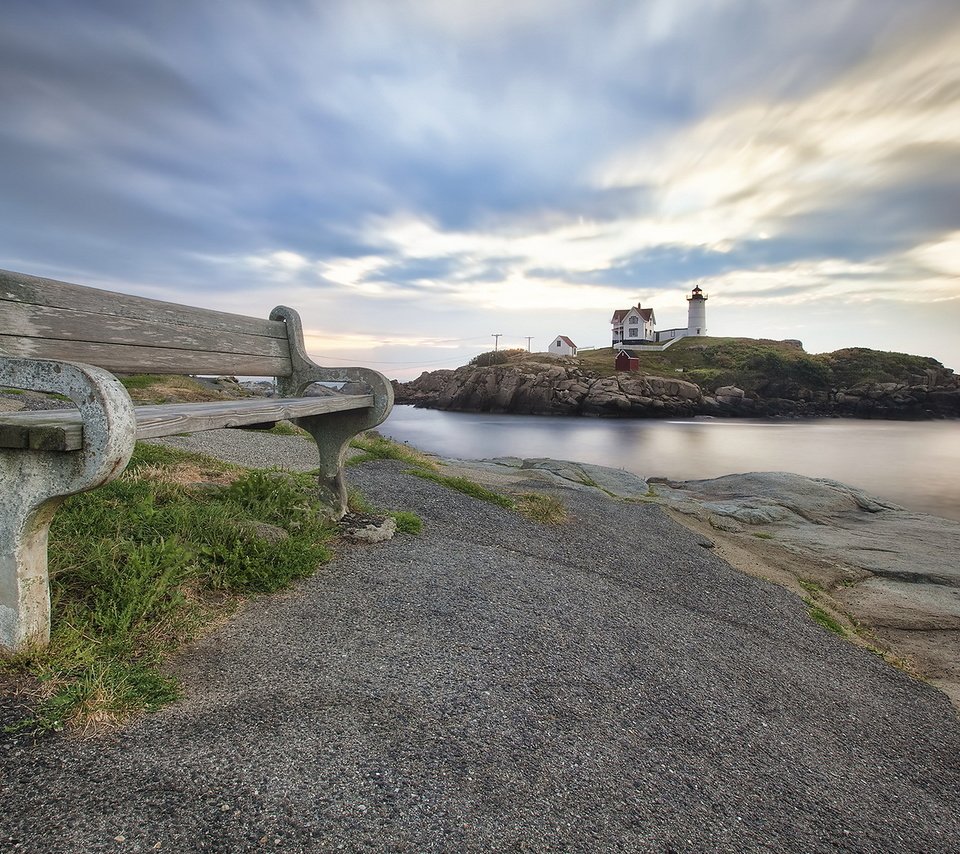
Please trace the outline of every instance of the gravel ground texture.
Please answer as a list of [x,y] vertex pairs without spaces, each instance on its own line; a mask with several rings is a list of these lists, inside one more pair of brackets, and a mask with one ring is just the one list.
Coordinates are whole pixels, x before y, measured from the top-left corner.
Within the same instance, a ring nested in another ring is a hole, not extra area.
[[[8,737],[0,754],[0,849],[7,851],[328,851],[411,852],[489,851],[648,852],[957,852],[960,845],[960,722],[945,696],[814,624],[798,596],[735,571],[712,553],[709,542],[669,519],[660,508],[539,484],[566,502],[571,521],[550,527],[405,473],[401,462],[373,462],[349,469],[350,481],[381,508],[414,510],[424,520],[424,532],[374,545],[343,545],[334,561],[290,592],[251,601],[236,617],[180,655],[173,666],[183,685],[182,700],[114,735],[87,741],[58,737],[35,743]],[[312,447],[302,439],[231,431],[171,441],[248,464],[310,469]]]

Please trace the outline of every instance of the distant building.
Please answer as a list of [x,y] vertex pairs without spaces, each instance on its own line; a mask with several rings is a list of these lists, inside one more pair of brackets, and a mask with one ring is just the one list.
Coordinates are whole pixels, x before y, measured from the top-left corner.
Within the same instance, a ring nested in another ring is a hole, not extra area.
[[659,331],[655,329],[656,323],[653,309],[643,309],[640,305],[624,310],[615,311],[611,320],[612,330],[612,346],[639,345],[667,342],[673,339],[691,336],[707,336],[705,304],[708,298],[697,284],[688,298],[688,326]]
[[642,308],[638,302],[637,306],[624,310],[618,310],[614,312],[611,322],[612,326],[612,346],[616,347],[620,345],[651,343],[655,341],[655,316],[652,308]]
[[618,371],[639,371],[639,357],[634,351],[621,348],[616,355],[615,368]]
[[558,355],[562,355],[577,356],[577,346],[573,343],[571,339],[566,336],[558,335],[553,341],[549,348],[549,352]]

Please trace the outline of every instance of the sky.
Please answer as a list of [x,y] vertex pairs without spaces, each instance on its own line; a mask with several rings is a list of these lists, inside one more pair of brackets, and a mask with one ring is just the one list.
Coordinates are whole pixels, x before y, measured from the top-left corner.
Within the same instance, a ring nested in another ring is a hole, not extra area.
[[954,0],[320,0],[63,0],[3,0],[0,9],[0,268],[257,317],[282,303],[301,311],[310,352],[320,364],[366,364],[400,380],[459,364],[495,346],[543,349],[560,333],[582,346],[610,346],[610,315],[637,303],[654,309],[660,329],[686,325],[686,296],[697,283],[706,292],[709,334],[801,340],[809,353],[861,346],[933,356],[960,372],[960,5]]

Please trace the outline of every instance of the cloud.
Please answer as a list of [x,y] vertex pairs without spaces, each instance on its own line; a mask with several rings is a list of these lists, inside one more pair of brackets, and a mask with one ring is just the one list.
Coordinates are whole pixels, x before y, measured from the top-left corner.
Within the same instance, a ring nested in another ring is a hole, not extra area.
[[[773,311],[788,306],[905,305],[920,293],[943,304],[957,296],[956,242],[960,219],[960,10],[949,0],[871,0],[810,4],[745,0],[653,0],[643,3],[567,0],[339,2],[216,0],[201,5],[9,1],[0,33],[0,182],[0,265],[241,311],[261,312],[274,301],[299,302],[338,347],[393,335],[401,322],[426,353],[453,322],[466,338],[515,325],[517,334],[570,332],[580,342],[603,337],[611,308],[640,298],[670,324],[682,320],[684,294],[697,279],[711,287],[711,312]],[[335,330],[330,315],[358,328]]]

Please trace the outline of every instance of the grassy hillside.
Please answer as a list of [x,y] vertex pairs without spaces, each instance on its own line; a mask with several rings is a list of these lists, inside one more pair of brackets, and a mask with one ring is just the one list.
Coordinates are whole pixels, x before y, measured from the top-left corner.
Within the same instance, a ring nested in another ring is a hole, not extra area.
[[[640,354],[640,371],[649,375],[681,377],[711,391],[726,385],[736,385],[746,390],[775,393],[778,387],[789,386],[802,387],[815,392],[838,388],[848,388],[864,382],[900,382],[909,384],[919,382],[927,369],[944,370],[940,362],[928,357],[856,348],[815,355],[806,353],[797,342],[742,338],[703,337],[682,339],[663,352]],[[615,349],[605,348],[581,352],[575,359],[565,360],[602,376],[614,375]],[[513,357],[525,361],[537,359],[536,354]]]

